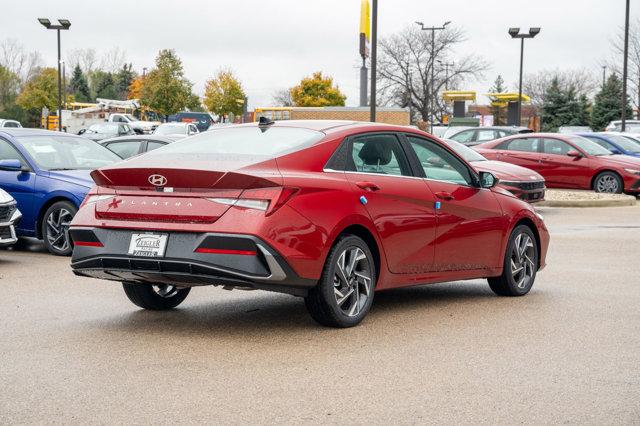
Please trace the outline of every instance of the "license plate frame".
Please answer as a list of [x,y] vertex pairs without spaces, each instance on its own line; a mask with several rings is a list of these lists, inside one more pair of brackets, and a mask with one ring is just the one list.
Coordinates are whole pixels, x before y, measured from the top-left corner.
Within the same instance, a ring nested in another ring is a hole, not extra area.
[[168,238],[168,234],[164,233],[132,233],[129,246],[128,254],[132,256],[144,258],[160,258],[165,256]]

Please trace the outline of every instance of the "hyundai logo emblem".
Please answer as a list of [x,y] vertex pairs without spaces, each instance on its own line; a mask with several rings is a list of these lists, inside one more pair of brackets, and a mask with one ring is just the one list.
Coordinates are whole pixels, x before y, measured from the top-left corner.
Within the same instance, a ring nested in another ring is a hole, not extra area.
[[149,176],[148,180],[152,185],[160,187],[166,185],[167,181],[166,177],[163,176],[158,174],[154,174]]

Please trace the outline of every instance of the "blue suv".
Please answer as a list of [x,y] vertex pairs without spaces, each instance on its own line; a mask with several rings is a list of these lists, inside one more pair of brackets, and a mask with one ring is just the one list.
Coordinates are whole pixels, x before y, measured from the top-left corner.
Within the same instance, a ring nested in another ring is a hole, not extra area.
[[0,129],[0,187],[13,196],[23,216],[16,230],[17,235],[42,239],[47,249],[52,253],[58,255],[69,255],[73,249],[68,234],[68,226],[93,183],[89,173],[94,169],[114,163],[121,160],[116,154],[97,143],[85,138],[64,133],[34,129],[21,129]]

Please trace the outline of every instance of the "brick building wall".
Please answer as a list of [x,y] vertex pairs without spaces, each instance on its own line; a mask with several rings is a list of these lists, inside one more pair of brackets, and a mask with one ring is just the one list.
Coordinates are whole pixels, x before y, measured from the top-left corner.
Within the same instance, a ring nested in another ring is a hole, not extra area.
[[[368,107],[364,108],[360,107],[337,107],[315,108],[302,108],[298,107],[291,110],[291,119],[296,120],[340,120],[369,121],[370,115],[370,111]],[[376,121],[382,123],[398,125],[409,125],[409,113],[408,109],[396,108],[378,108],[376,112]]]

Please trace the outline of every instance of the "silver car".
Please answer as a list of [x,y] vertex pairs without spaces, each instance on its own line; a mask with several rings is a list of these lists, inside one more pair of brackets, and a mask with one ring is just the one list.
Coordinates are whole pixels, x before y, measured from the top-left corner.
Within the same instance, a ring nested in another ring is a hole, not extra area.
[[12,196],[0,188],[0,247],[4,247],[15,244],[17,242],[17,238],[15,228],[16,225],[22,216],[16,205],[16,202]]

